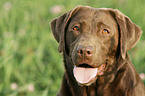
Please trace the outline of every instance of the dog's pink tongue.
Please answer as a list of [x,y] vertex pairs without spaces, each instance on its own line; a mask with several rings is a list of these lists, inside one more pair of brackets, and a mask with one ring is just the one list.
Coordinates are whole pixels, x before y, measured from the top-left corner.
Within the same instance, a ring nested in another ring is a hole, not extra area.
[[77,81],[78,82],[82,84],[88,83],[90,81],[95,77],[96,77],[98,69],[99,68],[89,68],[77,67],[75,66],[73,71],[74,75],[74,76]]

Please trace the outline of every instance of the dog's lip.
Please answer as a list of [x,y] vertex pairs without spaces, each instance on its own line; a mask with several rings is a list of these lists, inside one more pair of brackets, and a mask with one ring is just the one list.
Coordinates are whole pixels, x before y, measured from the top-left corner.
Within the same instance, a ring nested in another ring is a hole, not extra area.
[[98,75],[100,76],[104,74],[104,70],[106,69],[107,65],[107,63],[106,63],[102,64],[102,65],[98,67]]

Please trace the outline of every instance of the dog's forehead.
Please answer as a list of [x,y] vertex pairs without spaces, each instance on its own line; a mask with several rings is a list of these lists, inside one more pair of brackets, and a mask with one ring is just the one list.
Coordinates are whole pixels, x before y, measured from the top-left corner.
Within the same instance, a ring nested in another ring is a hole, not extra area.
[[117,22],[116,22],[114,17],[112,16],[107,8],[106,9],[104,8],[97,8],[99,9],[91,8],[83,8],[79,10],[71,19],[70,26],[71,26],[78,23],[81,24],[82,22],[86,22],[84,23],[92,27],[94,27],[99,26],[97,25],[101,23],[108,26],[111,26],[109,27],[113,30],[116,30],[117,26]]
[[114,22],[114,20],[110,13],[107,9],[108,8],[97,8],[99,9],[91,8],[83,8],[79,10],[75,15],[75,16],[72,17],[73,20],[71,21],[76,22],[80,22],[86,20],[84,21],[90,22],[94,21],[99,22],[105,22],[103,23],[107,22],[105,23],[110,22],[108,23]]

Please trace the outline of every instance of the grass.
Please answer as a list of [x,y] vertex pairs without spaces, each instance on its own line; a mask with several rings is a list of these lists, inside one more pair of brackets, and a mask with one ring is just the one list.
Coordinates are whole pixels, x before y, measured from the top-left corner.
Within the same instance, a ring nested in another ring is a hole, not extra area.
[[[63,74],[63,67],[61,54],[58,54],[57,50],[58,44],[54,39],[51,33],[49,24],[52,19],[57,17],[78,5],[86,5],[98,8],[101,7],[106,7],[115,8],[121,10],[125,14],[130,17],[133,22],[140,26],[143,31],[145,30],[145,20],[144,16],[145,16],[144,0],[85,0],[80,0],[76,1],[72,0],[41,0],[1,0],[0,5],[0,96],[55,96],[59,88]],[[145,40],[145,33],[143,33],[142,37],[138,44],[129,52],[132,60],[136,68],[139,73],[145,73],[145,48],[144,44]],[[64,11],[58,14],[54,14],[50,12],[50,8],[55,5],[62,5],[66,8]]]

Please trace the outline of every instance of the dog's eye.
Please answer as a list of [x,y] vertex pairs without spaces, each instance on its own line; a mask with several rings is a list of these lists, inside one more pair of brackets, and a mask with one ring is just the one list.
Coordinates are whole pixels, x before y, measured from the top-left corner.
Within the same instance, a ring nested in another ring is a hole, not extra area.
[[79,27],[78,26],[74,26],[72,29],[75,31],[79,31]]
[[110,32],[106,29],[105,29],[101,32],[104,34],[109,34]]

